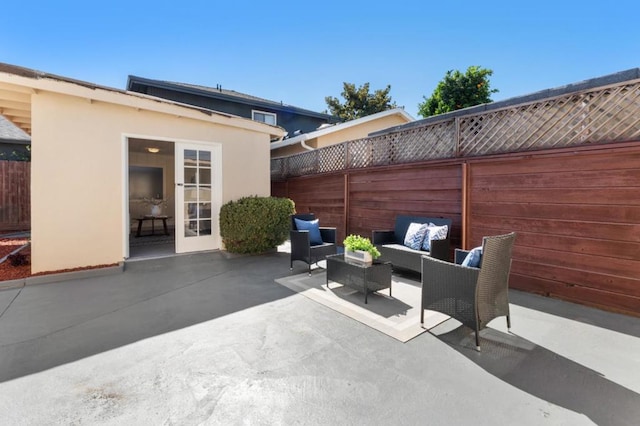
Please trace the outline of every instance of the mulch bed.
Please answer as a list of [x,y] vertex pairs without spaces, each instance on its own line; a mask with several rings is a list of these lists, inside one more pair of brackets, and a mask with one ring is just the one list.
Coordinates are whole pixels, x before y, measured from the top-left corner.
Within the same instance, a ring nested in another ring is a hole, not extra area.
[[[5,262],[0,263],[0,281],[11,280],[25,278],[31,275],[30,265],[13,266],[8,258]],[[6,239],[0,239],[0,259],[4,258],[7,255],[26,244],[27,244],[28,240],[23,238],[8,238]],[[29,260],[31,252],[29,245],[27,247],[19,251],[19,253],[25,255]]]
[[[61,270],[42,272],[31,274],[30,262],[27,265],[13,266],[8,258],[0,264],[0,282],[10,280],[22,279],[29,277],[62,273],[116,266],[117,263],[65,269]],[[0,259],[26,244],[29,240],[22,238],[4,238],[0,240]],[[26,256],[29,261],[30,261],[31,252],[30,245],[17,252]]]

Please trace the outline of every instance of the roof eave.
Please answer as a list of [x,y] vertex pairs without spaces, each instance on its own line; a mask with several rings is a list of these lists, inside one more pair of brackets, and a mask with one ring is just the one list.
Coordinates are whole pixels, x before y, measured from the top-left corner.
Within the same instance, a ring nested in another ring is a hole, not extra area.
[[400,115],[405,118],[409,122],[414,121],[413,117],[401,108],[396,108],[389,110],[387,110],[357,119],[337,124],[333,126],[325,128],[304,134],[295,137],[271,144],[271,150],[274,150],[293,145],[330,134],[335,132],[340,131],[391,115]]

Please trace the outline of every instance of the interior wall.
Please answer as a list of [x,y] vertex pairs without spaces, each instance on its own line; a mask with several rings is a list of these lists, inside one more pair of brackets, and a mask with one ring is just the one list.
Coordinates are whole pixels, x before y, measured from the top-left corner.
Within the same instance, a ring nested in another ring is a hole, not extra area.
[[[129,166],[157,167],[163,169],[163,175],[162,196],[165,201],[161,214],[172,217],[166,221],[169,226],[174,226],[175,222],[174,211],[175,213],[175,166],[174,143],[166,142],[153,141],[131,138],[129,141]],[[131,221],[131,228],[132,232],[136,232],[137,228],[137,223],[136,218],[151,214],[151,206],[142,199],[133,197],[130,194],[129,201],[129,213]],[[161,147],[159,153],[153,153],[145,152],[145,147]],[[151,228],[150,220],[143,222],[143,229]]]

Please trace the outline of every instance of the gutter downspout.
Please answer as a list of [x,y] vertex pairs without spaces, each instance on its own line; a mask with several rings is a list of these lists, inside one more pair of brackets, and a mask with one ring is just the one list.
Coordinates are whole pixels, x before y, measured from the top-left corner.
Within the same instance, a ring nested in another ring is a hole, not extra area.
[[305,143],[307,139],[305,136],[300,142],[301,146],[305,149],[309,151],[312,151],[316,149],[310,146]]

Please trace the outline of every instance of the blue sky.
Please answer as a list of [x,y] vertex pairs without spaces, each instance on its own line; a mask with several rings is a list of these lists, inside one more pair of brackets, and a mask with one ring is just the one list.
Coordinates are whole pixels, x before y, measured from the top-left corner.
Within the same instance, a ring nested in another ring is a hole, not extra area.
[[293,1],[263,2],[233,1],[35,1],[3,3],[0,19],[0,61],[100,84],[123,89],[129,74],[150,78],[222,87],[317,111],[326,110],[325,96],[340,96],[343,81],[360,85],[369,81],[372,90],[391,86],[391,98],[417,119],[417,104],[430,95],[448,70],[464,70],[472,64],[494,70],[490,85],[498,90],[492,100],[501,100],[617,72],[640,66],[640,27],[633,22],[640,14],[639,1],[587,2],[583,1],[541,0],[534,2],[500,1],[469,2],[392,1]]

